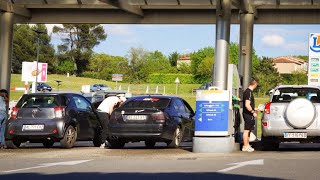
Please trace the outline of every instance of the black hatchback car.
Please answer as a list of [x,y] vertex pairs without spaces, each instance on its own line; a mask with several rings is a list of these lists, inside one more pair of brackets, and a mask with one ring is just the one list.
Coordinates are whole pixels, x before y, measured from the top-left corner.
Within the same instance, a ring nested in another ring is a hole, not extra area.
[[5,134],[6,144],[8,148],[18,148],[22,142],[31,141],[29,142],[43,143],[44,146],[48,148],[53,146],[54,142],[60,142],[63,148],[72,148],[76,140],[93,140],[94,146],[100,146],[101,142],[100,134],[101,132],[101,125],[97,115],[90,102],[86,98],[79,94],[75,93],[36,93],[32,94],[24,94],[12,111],[10,119],[7,121]]
[[193,118],[195,114],[189,104],[184,100],[178,97],[170,96],[152,95],[154,96],[139,96],[131,98],[125,102],[122,106],[112,112],[109,124],[109,146],[112,148],[122,148],[128,142],[134,142],[145,141],[146,147],[153,148],[157,142],[163,142],[167,143],[168,147],[178,148],[182,140],[191,141],[194,134],[194,120]]

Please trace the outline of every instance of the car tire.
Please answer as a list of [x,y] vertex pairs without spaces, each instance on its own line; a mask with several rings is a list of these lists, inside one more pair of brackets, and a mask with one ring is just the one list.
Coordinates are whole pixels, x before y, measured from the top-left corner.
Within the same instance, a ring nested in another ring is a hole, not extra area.
[[110,140],[109,143],[109,148],[114,149],[122,149],[124,146],[125,144],[126,143],[120,140]]
[[73,126],[69,126],[66,130],[64,134],[63,139],[60,140],[60,141],[62,148],[67,149],[69,149],[73,147],[76,141],[77,135],[77,133],[74,127]]
[[155,141],[147,140],[149,141],[145,141],[145,145],[146,147],[151,149],[155,147],[156,142]]
[[265,151],[277,151],[279,148],[279,142],[275,139],[271,137],[266,137],[262,136],[261,140],[262,148]]
[[178,125],[174,132],[173,137],[173,139],[172,140],[167,142],[167,146],[170,148],[179,148],[180,145],[183,137],[183,131],[180,125]]
[[99,147],[102,143],[102,133],[101,135],[102,131],[101,128],[98,128],[95,133],[95,135],[93,139],[93,144],[95,147]]
[[7,147],[7,148],[12,149],[18,149],[20,147],[21,143],[20,141],[13,139],[14,140],[9,140],[5,142],[5,143]]
[[45,148],[52,148],[55,142],[56,141],[51,140],[53,139],[49,140],[47,139],[43,141],[43,144]]

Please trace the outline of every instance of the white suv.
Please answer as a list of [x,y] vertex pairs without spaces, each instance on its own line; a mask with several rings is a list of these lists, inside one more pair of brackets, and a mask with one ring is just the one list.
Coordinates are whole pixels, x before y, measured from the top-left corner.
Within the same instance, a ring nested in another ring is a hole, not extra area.
[[276,87],[271,95],[270,100],[265,106],[265,109],[262,118],[262,138],[261,140],[264,148],[273,150],[278,148],[280,142],[289,142],[293,141],[300,142],[320,142],[320,88],[315,86],[301,85],[287,85],[285,86],[280,86]]

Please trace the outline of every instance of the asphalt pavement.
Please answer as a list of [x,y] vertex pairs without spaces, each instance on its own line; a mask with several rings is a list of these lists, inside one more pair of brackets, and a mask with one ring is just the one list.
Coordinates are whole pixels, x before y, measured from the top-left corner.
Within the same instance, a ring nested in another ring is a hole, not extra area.
[[30,143],[19,149],[8,149],[0,150],[0,179],[24,179],[22,180],[30,179],[34,180],[47,179],[72,179],[74,178],[82,180],[105,179],[115,179],[119,180],[136,179],[142,180],[157,179],[171,180],[182,179],[186,180],[197,179],[296,179],[319,179],[320,171],[320,155],[319,157],[320,144],[282,144],[279,151],[262,151],[258,150],[252,153],[242,152],[241,151],[230,153],[192,153],[192,143],[183,143],[181,149],[168,149],[164,143],[159,143],[155,149],[146,149],[143,143],[130,143],[126,145],[124,149],[102,149],[92,146],[92,142],[78,142],[75,148],[69,149],[61,149],[58,142],[53,148],[46,149],[40,144],[34,144]]

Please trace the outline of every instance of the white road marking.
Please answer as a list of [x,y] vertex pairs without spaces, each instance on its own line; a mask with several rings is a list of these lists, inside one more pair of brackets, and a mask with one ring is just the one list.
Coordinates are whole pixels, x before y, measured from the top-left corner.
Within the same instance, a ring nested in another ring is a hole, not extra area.
[[27,168],[15,169],[16,170],[3,171],[3,173],[11,173],[15,172],[28,170],[32,169],[36,169],[41,168],[55,166],[71,166],[87,162],[91,161],[93,160],[79,160],[77,161],[73,161],[59,162],[51,163],[39,164],[39,166],[36,166]]
[[264,165],[264,160],[262,159],[258,159],[260,160],[255,160],[242,162],[229,164],[229,165],[233,165],[234,166],[224,169],[217,171],[219,172],[227,172],[231,170],[239,168],[244,166],[251,165]]

